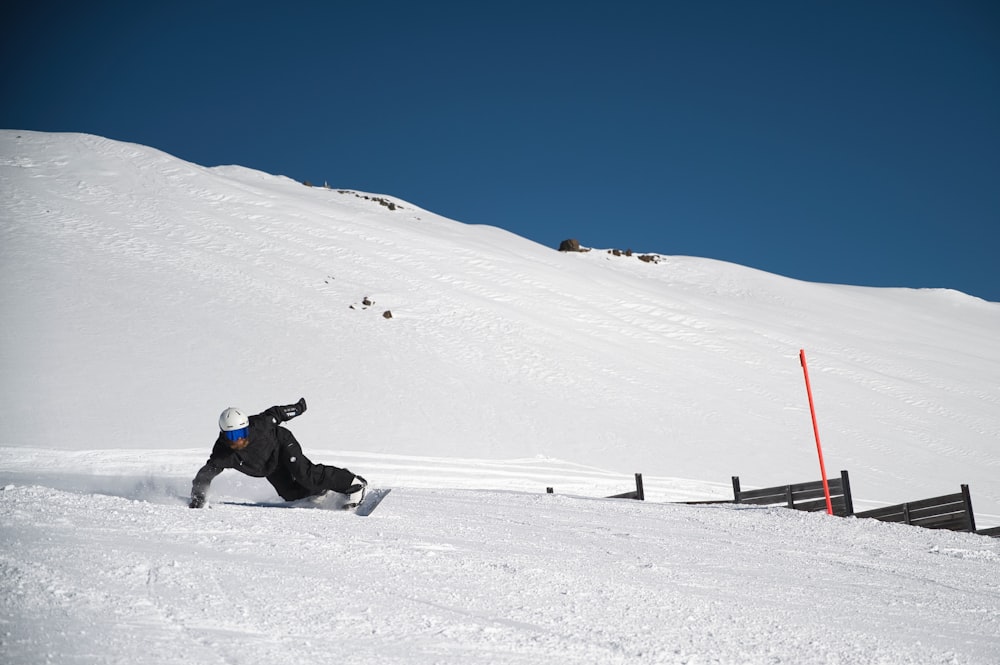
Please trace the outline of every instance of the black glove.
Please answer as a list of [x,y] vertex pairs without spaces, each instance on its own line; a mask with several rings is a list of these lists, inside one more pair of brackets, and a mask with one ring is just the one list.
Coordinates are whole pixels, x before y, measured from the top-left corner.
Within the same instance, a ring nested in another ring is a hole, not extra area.
[[205,496],[200,494],[193,494],[189,504],[189,508],[195,509],[199,509],[204,507],[206,500]]
[[300,398],[300,400],[295,404],[279,407],[283,415],[283,421],[287,421],[302,414],[306,411],[306,403],[304,398]]

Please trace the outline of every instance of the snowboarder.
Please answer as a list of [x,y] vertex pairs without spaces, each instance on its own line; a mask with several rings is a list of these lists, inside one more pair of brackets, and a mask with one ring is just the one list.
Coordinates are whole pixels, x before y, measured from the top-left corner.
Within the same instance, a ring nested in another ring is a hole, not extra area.
[[194,478],[189,508],[204,508],[208,490],[213,479],[225,469],[232,468],[250,476],[266,478],[284,500],[293,501],[320,494],[328,490],[349,495],[349,503],[357,503],[363,495],[367,482],[347,469],[312,463],[303,453],[300,445],[290,431],[280,424],[302,414],[306,409],[305,399],[301,398],[297,403],[285,406],[274,406],[257,415],[248,416],[238,408],[230,407],[223,411],[219,419],[220,433],[209,458]]

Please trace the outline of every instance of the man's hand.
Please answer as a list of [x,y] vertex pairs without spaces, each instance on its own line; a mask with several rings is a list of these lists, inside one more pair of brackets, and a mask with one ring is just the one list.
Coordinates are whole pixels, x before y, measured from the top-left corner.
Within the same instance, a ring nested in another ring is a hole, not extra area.
[[305,412],[306,408],[306,403],[304,398],[300,398],[298,402],[290,405],[277,407],[281,413],[281,420],[278,422],[284,422],[296,417]]
[[206,500],[204,495],[194,494],[196,495],[192,495],[189,505],[189,508],[195,509],[199,509],[204,507]]

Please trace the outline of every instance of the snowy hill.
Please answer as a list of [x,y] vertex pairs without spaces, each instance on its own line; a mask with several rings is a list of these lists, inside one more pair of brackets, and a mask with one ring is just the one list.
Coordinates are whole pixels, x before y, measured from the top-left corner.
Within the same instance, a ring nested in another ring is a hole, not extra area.
[[364,194],[317,188],[238,167],[202,168],[149,148],[89,136],[0,132],[2,207],[2,400],[8,416],[0,446],[52,449],[140,449],[208,452],[218,411],[231,404],[253,411],[306,396],[312,408],[294,427],[306,449],[486,460],[549,458],[613,471],[706,481],[726,488],[731,474],[759,487],[818,477],[817,463],[798,351],[807,349],[828,469],[848,469],[860,500],[898,502],[971,485],[977,512],[1000,516],[1000,305],[951,291],[878,289],[806,283],[708,259],[668,256],[654,264],[601,251],[560,253],[495,228],[457,223],[393,198],[396,211]]
[[[299,662],[312,652],[275,635],[298,636],[318,647],[375,634],[360,650],[387,662],[539,662],[569,652],[566,662],[626,662],[644,652],[667,662],[942,662],[985,662],[1000,650],[998,590],[1000,546],[987,538],[772,511],[663,505],[659,502],[728,497],[731,474],[748,487],[815,479],[818,469],[798,351],[806,348],[828,472],[849,469],[858,510],[971,488],[979,527],[1000,525],[1000,305],[947,290],[878,289],[807,283],[709,259],[663,255],[651,263],[601,250],[563,254],[495,228],[457,223],[390,196],[315,187],[235,166],[204,168],[145,147],[83,135],[4,131],[0,133],[1,396],[7,417],[0,443],[1,562],[7,649],[17,663],[38,661],[32,649],[49,642],[58,661],[119,662],[78,652],[105,644],[124,662],[171,662],[167,646],[182,634],[192,649],[236,662]],[[321,511],[281,511],[235,504],[273,499],[268,484],[229,472],[212,485],[216,509],[193,514],[178,501],[211,448],[219,410],[233,404],[254,412],[301,396],[311,409],[291,427],[313,460],[344,465],[395,491],[390,506],[367,521]],[[283,570],[296,579],[289,596],[332,584],[296,629],[237,580],[244,569],[277,594],[264,551],[289,561]],[[863,604],[834,599],[833,622],[847,634],[824,642],[817,617],[800,599],[846,586]],[[653,590],[686,589],[644,623],[628,603],[641,577]],[[600,496],[628,490],[635,471],[646,474],[647,505],[541,496],[547,485],[561,493]],[[90,629],[91,617],[106,615],[119,595],[138,612],[135,622]],[[341,603],[354,584],[369,590],[361,625]],[[803,561],[835,541],[817,577]],[[249,638],[267,656],[238,658],[235,643]],[[356,560],[334,533],[372,546]],[[951,612],[970,612],[976,619],[962,630],[950,628]],[[457,580],[453,595],[430,589],[435,578]],[[398,629],[381,622],[406,597]],[[576,616],[581,623],[557,632],[547,622]],[[120,625],[158,646],[145,653]],[[56,552],[62,540],[79,562],[64,563]],[[733,580],[721,571],[735,558],[743,561]],[[238,627],[222,606],[246,612]],[[913,628],[887,635],[897,619]],[[767,562],[781,551],[784,573]],[[589,597],[569,591],[590,581]],[[631,562],[621,570],[606,558]]]

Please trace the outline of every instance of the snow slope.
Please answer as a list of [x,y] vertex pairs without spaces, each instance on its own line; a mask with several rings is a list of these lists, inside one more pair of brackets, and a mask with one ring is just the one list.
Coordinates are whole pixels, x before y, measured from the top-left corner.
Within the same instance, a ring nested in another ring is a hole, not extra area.
[[[813,479],[819,476],[798,351],[807,350],[828,472],[849,469],[858,509],[949,493],[969,483],[980,528],[1000,524],[1000,305],[948,290],[877,289],[806,283],[708,259],[667,255],[652,264],[600,250],[563,254],[494,228],[453,222],[393,197],[318,188],[235,166],[204,168],[142,146],[83,135],[2,131],[0,135],[0,394],[7,418],[0,440],[1,645],[13,662],[298,662],[349,644],[367,659],[385,662],[733,662],[993,662],[1000,651],[1000,551],[993,539],[779,511],[666,505],[661,502],[728,497],[731,474],[750,487]],[[189,512],[181,501],[215,437],[215,419],[225,405],[257,410],[305,396],[311,408],[292,428],[313,459],[347,466],[395,492],[368,521],[325,511],[281,510],[242,505],[275,499],[267,484],[228,472],[215,481],[212,511]],[[636,470],[645,474],[648,503],[583,500],[629,490]],[[830,600],[829,616],[808,606],[819,595]]]
[[0,491],[0,516],[6,533],[1,546],[0,645],[9,663],[286,663],[355,661],[385,663],[844,663],[995,663],[1000,641],[1000,539],[778,509],[691,506],[487,491],[396,488],[369,519],[325,510],[286,509],[217,502],[211,510],[191,511],[179,502],[157,502],[19,486]]

